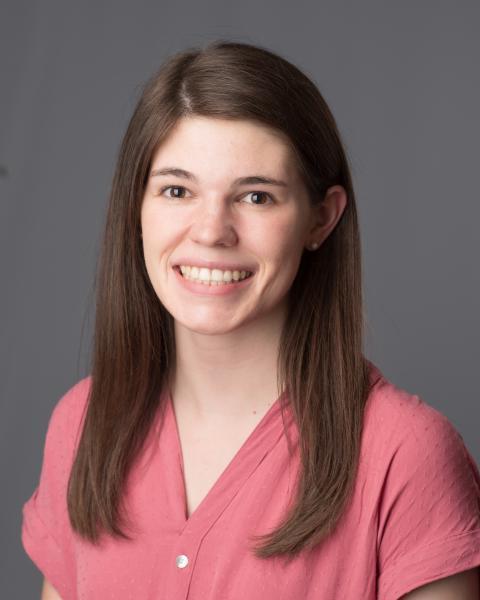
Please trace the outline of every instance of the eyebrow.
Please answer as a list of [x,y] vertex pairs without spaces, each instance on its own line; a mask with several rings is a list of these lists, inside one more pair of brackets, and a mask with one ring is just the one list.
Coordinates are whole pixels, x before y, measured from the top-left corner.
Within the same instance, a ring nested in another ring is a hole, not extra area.
[[[252,175],[238,178],[234,180],[233,185],[260,184],[273,185],[277,186],[288,187],[286,182],[269,177],[258,175]],[[183,169],[174,167],[165,167],[167,168],[153,169],[150,173],[150,178],[165,175],[172,175],[180,178],[184,178],[192,181],[197,182],[197,178],[191,173]]]

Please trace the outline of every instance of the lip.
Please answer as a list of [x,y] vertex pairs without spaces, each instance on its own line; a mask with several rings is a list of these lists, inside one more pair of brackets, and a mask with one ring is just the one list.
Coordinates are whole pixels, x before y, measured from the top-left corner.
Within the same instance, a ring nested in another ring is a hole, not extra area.
[[197,258],[184,258],[182,257],[171,264],[174,267],[178,267],[181,265],[195,266],[199,268],[219,269],[225,271],[248,271],[253,274],[257,269],[252,265],[223,261],[201,260]]
[[176,279],[183,288],[195,294],[205,296],[222,296],[231,294],[241,290],[249,285],[254,276],[254,274],[240,281],[223,285],[209,285],[189,280],[183,277],[178,267],[172,267],[172,270]]

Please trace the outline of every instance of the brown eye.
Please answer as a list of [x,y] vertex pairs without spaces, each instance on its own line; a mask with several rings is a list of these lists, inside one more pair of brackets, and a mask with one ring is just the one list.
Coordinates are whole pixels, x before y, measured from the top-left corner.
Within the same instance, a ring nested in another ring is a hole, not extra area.
[[268,204],[268,201],[273,202],[272,198],[268,193],[261,191],[254,191],[256,192],[251,192],[246,196],[252,196],[252,201],[251,203],[255,205],[263,205]]
[[173,198],[182,198],[184,197],[183,193],[186,192],[186,188],[182,186],[169,186],[162,188],[161,193],[162,194],[168,190],[175,190],[173,194],[173,195],[168,194],[168,197]]

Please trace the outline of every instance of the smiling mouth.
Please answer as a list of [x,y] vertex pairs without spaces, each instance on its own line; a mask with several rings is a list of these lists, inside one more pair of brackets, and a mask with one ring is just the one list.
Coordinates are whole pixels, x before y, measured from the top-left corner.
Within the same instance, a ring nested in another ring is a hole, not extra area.
[[253,272],[234,270],[234,271],[193,267],[181,265],[178,265],[173,267],[182,277],[190,281],[206,285],[223,286],[238,283],[253,276]]

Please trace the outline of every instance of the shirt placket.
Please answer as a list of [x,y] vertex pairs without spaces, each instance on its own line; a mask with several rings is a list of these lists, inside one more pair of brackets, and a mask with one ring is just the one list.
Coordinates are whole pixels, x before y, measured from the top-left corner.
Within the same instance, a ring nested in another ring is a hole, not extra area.
[[283,435],[283,427],[279,404],[273,406],[249,437],[191,516],[187,520],[185,514],[185,489],[183,479],[181,452],[179,437],[172,405],[167,406],[167,422],[166,433],[171,450],[170,456],[175,460],[169,464],[169,470],[173,469],[168,494],[172,517],[179,526],[179,530],[168,559],[169,563],[166,569],[165,591],[169,600],[189,600],[189,592],[198,555],[201,550],[202,541],[232,501],[242,487]]
[[172,549],[169,566],[167,570],[167,578],[165,588],[167,591],[169,600],[187,600],[191,581],[194,573],[196,559],[198,555],[203,537],[198,531],[187,529],[180,534]]

